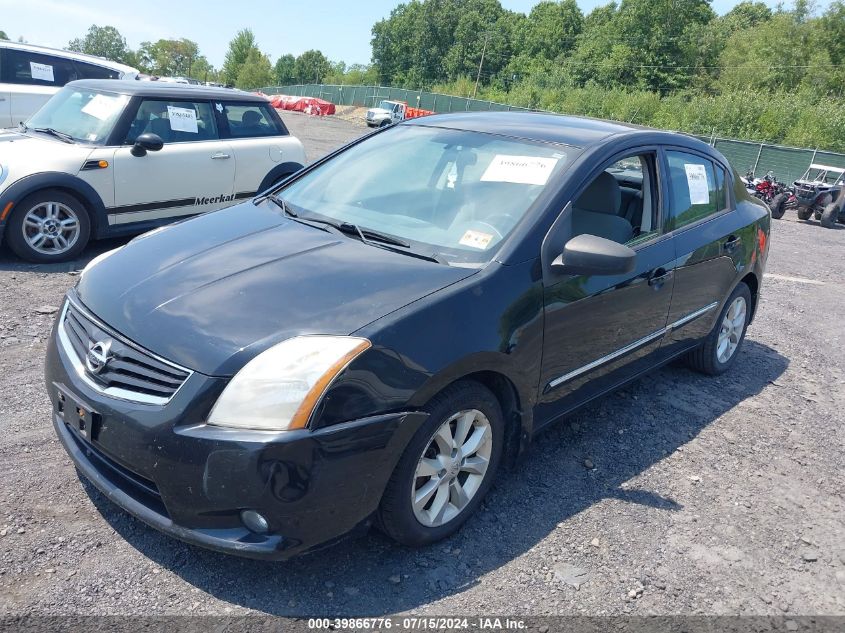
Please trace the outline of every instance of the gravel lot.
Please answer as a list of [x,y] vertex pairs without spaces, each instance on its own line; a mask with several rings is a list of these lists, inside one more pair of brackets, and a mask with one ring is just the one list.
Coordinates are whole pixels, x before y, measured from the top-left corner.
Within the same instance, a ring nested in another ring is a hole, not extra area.
[[[775,223],[762,304],[734,370],[714,380],[677,367],[667,367],[610,396],[541,436],[518,471],[501,474],[482,512],[450,541],[420,551],[401,548],[377,533],[282,564],[237,559],[197,549],[165,537],[123,513],[79,477],[52,432],[49,406],[42,382],[42,360],[53,311],[76,278],[70,273],[117,242],[95,244],[78,263],[45,268],[26,265],[0,250],[0,391],[4,398],[0,450],[0,614],[228,614],[261,613],[281,615],[428,614],[845,614],[845,424],[845,284],[845,230],[824,230],[816,223],[797,222],[794,213]],[[367,129],[346,121],[285,115],[292,131],[304,141],[311,161]]]

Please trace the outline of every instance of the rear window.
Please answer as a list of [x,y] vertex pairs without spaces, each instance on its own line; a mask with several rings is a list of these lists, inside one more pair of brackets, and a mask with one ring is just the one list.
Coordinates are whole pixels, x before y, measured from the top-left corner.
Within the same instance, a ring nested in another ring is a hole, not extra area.
[[249,138],[284,135],[286,131],[279,126],[269,104],[254,103],[244,104],[233,104],[216,104],[218,111],[222,109],[222,113],[226,120],[231,138]]
[[84,63],[86,62],[75,61],[75,63],[80,79],[117,79],[121,76],[118,71],[94,64]]

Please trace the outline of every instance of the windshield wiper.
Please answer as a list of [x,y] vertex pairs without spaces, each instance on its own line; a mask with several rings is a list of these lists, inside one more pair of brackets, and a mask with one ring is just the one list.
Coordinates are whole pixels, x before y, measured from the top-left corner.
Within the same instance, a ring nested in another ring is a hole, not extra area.
[[36,132],[45,133],[53,136],[65,142],[70,144],[74,144],[75,142],[72,136],[54,129],[54,128],[45,127],[43,128],[24,128],[27,129],[31,129]]
[[263,196],[262,200],[265,199],[269,200],[277,206],[288,216],[292,218],[297,218],[298,214],[287,206],[286,202],[281,198],[277,196],[273,193],[270,193]]
[[368,242],[377,241],[384,244],[388,244],[405,248],[410,248],[410,243],[391,235],[370,229],[363,229],[355,224],[347,222],[343,222],[335,226],[340,230],[346,233],[352,233],[356,234],[360,237],[362,242]]

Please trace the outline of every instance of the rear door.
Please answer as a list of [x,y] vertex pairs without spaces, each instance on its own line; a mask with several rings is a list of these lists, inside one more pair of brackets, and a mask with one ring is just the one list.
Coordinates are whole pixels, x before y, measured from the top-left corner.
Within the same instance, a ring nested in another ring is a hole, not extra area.
[[755,236],[753,226],[748,226],[735,211],[735,202],[732,198],[729,174],[723,165],[704,155],[685,149],[666,148],[665,158],[669,184],[669,211],[667,219],[667,232],[673,233],[676,256],[675,269],[675,286],[669,318],[671,330],[663,345],[680,349],[707,335],[713,326],[720,307],[730,291],[747,258],[746,251],[755,247]]
[[218,116],[222,132],[233,152],[232,160],[234,167],[234,191],[235,199],[246,198],[255,194],[267,175],[276,165],[291,161],[301,164],[303,160],[299,150],[299,144],[293,140],[268,103],[248,102],[227,102],[219,101],[212,104]]
[[26,121],[65,84],[78,78],[77,70],[70,59],[22,50],[8,48],[3,51],[3,72],[4,84],[9,88],[9,125],[14,126]]
[[[115,207],[108,211],[110,225],[146,222],[162,223],[168,220],[218,209],[232,204],[235,164],[229,144],[220,139],[211,103],[204,101],[180,101],[160,99],[142,99],[139,104],[123,145],[115,151],[114,160],[115,188]],[[131,155],[131,146],[141,133],[154,133],[162,138],[164,145],[161,150],[138,157]]]
[[7,83],[4,67],[4,60],[7,50],[0,47],[0,128],[11,127],[12,123],[10,107],[10,102],[11,94],[10,90],[11,86]]

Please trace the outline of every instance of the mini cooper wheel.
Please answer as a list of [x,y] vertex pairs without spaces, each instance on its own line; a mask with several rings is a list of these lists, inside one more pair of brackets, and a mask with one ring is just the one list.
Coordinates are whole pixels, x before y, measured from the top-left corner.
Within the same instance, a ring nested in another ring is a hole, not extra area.
[[380,527],[392,538],[406,545],[419,546],[440,540],[454,533],[474,512],[488,491],[497,470],[502,450],[504,424],[498,401],[488,389],[478,383],[466,381],[448,387],[425,407],[430,416],[410,442],[393,473],[383,496],[378,516]]
[[821,225],[826,228],[835,228],[838,220],[839,212],[838,206],[836,203],[832,202],[825,207],[820,219]]
[[750,289],[746,284],[741,282],[734,291],[726,302],[717,320],[714,328],[701,345],[690,353],[688,357],[688,364],[695,370],[711,375],[719,375],[728,370],[735,360],[744,339],[751,313],[752,299]]
[[58,190],[44,190],[32,194],[17,203],[9,221],[6,231],[9,248],[22,259],[39,263],[57,262],[71,259],[80,253],[87,243],[90,233],[90,219],[84,207],[75,197]]

